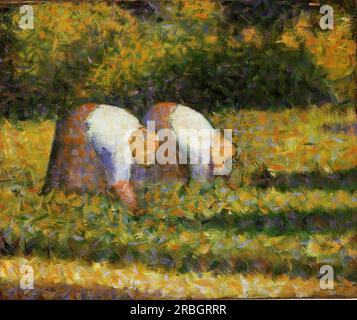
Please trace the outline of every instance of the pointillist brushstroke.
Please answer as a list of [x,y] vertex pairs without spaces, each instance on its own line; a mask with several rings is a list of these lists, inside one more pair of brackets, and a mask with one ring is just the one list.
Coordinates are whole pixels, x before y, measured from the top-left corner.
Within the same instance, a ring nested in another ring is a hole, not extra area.
[[[201,299],[357,297],[357,135],[356,80],[355,1],[326,0],[322,5],[333,7],[333,23],[322,30],[320,4],[304,1],[273,0],[269,1],[183,0],[161,1],[134,1],[33,3],[34,29],[23,28],[23,13],[16,4],[0,4],[0,299]],[[222,130],[209,141],[196,132],[199,143],[187,142],[179,131],[184,129]],[[232,164],[228,174],[215,175],[213,170]],[[190,161],[200,157],[209,154],[209,163],[194,164]],[[223,135],[224,129],[232,131],[232,141]],[[157,163],[158,158],[171,159],[175,163]],[[162,128],[168,141],[158,139]],[[188,163],[179,162],[186,152]]]

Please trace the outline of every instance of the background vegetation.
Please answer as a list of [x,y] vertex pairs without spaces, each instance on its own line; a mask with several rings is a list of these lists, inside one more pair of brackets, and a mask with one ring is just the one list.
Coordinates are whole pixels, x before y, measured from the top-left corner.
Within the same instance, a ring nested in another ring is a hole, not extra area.
[[[15,118],[42,117],[52,117],[80,103],[88,101],[103,102],[130,107],[140,113],[144,112],[152,102],[160,100],[178,100],[202,110],[224,105],[237,108],[252,107],[306,106],[311,103],[322,103],[328,101],[338,104],[351,102],[354,96],[355,43],[352,37],[352,16],[348,15],[349,1],[343,1],[343,5],[335,5],[335,30],[320,30],[318,8],[307,6],[305,2],[277,1],[174,1],[121,2],[117,4],[95,3],[79,3],[42,4],[35,6],[35,30],[23,30],[18,27],[19,15],[18,8],[2,9],[1,17],[3,54],[1,71],[2,89],[1,114]],[[144,11],[147,5],[152,11]]]

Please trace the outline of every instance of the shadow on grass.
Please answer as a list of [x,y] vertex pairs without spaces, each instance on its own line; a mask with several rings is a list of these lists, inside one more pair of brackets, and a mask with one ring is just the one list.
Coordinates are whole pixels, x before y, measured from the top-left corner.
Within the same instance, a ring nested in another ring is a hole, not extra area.
[[[120,290],[108,287],[100,286],[85,288],[74,285],[64,284],[54,284],[52,283],[47,286],[40,286],[36,285],[33,290],[23,290],[20,288],[18,283],[9,283],[5,284],[2,284],[0,288],[0,300],[103,300],[101,299],[110,300],[129,300],[134,298],[128,293],[128,290]],[[142,299],[154,298],[156,294],[142,294]]]
[[[357,232],[357,216],[352,208],[333,210],[319,208],[305,212],[291,210],[290,212],[272,212],[265,215],[258,211],[239,215],[223,211],[211,218],[190,220],[184,217],[170,216],[165,219],[168,228],[175,226],[176,232],[172,234],[163,230],[162,235],[158,238],[157,229],[162,223],[162,218],[155,220],[155,216],[147,216],[133,217],[127,224],[135,224],[139,230],[145,230],[145,236],[141,241],[118,242],[107,241],[108,234],[104,234],[107,237],[95,238],[85,241],[77,236],[76,232],[69,232],[65,238],[60,238],[59,234],[53,234],[50,239],[41,234],[23,233],[20,238],[8,234],[11,230],[0,230],[0,256],[11,256],[19,254],[30,255],[34,252],[48,258],[54,255],[62,258],[75,257],[89,258],[89,260],[101,261],[107,259],[118,262],[129,251],[140,260],[143,256],[140,247],[150,242],[152,246],[151,250],[163,251],[161,239],[169,242],[176,239],[184,231],[191,234],[206,232],[210,233],[211,230],[221,231],[227,237],[247,233],[251,239],[261,234],[268,236],[290,236],[305,238],[313,234],[326,234],[337,238],[342,234],[353,231]],[[190,243],[188,251],[195,250],[195,243]],[[148,228],[148,218],[153,225]]]
[[317,208],[307,212],[300,212],[292,210],[289,212],[282,212],[263,214],[256,212],[239,216],[230,214],[225,212],[210,219],[201,222],[204,229],[215,228],[226,230],[233,228],[239,233],[249,232],[250,233],[264,233],[271,236],[280,235],[284,235],[304,233],[323,233],[339,234],[351,230],[357,230],[357,217],[353,209],[326,210],[321,208]]
[[357,168],[353,168],[347,170],[337,171],[330,174],[325,174],[319,171],[305,172],[301,172],[289,174],[283,173],[279,173],[274,177],[268,172],[265,170],[254,178],[252,183],[254,187],[265,188],[273,187],[281,191],[287,191],[298,188],[332,190],[340,190],[353,191],[357,190]]

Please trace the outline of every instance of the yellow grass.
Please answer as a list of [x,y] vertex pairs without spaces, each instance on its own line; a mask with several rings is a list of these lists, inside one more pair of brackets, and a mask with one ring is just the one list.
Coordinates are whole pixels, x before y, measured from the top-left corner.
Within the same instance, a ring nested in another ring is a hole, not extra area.
[[[196,273],[190,273],[180,274],[174,271],[153,270],[141,265],[136,264],[126,268],[119,268],[112,264],[106,263],[98,263],[88,264],[80,260],[72,261],[65,261],[56,259],[44,260],[37,258],[28,259],[18,257],[9,259],[0,259],[0,281],[4,280],[14,288],[18,288],[22,275],[20,270],[23,265],[30,265],[34,271],[34,291],[36,286],[49,288],[64,284],[72,286],[77,288],[77,293],[71,297],[79,299],[81,288],[92,289],[100,288],[115,289],[109,293],[120,296],[123,291],[132,299],[189,299],[232,298],[280,298],[331,297],[335,296],[356,297],[357,291],[356,284],[346,280],[336,281],[334,290],[324,290],[320,288],[320,280],[316,278],[305,279],[297,277],[291,278],[284,276],[273,277],[268,274],[251,274],[247,275],[239,274],[215,276],[211,273],[204,273],[200,275]],[[57,293],[51,291],[43,294],[42,298],[49,299],[54,298]],[[30,290],[21,294],[25,296],[31,294]]]
[[[116,297],[141,298],[217,298],[294,297],[357,297],[354,273],[356,257],[356,226],[357,193],[347,175],[331,181],[324,177],[330,186],[298,185],[285,191],[274,186],[262,189],[254,185],[252,160],[264,163],[273,176],[313,171],[328,175],[355,169],[357,137],[353,132],[333,131],[334,126],[348,127],[356,122],[355,110],[337,111],[327,105],[321,108],[297,109],[273,112],[245,110],[223,114],[211,114],[210,118],[216,127],[237,129],[233,140],[238,144],[241,164],[234,166],[231,178],[227,181],[216,178],[214,190],[202,193],[199,185],[190,184],[179,197],[175,190],[164,192],[153,190],[140,195],[146,202],[146,212],[136,220],[114,201],[107,203],[103,196],[78,195],[66,195],[59,191],[44,198],[38,195],[44,180],[54,129],[54,121],[11,123],[3,119],[0,130],[0,231],[11,230],[6,241],[15,242],[22,237],[35,241],[35,251],[25,259],[21,250],[16,251],[17,257],[0,257],[0,294],[11,299],[11,288],[19,291],[20,265],[29,264],[35,269],[35,291],[44,298],[59,297],[62,291],[71,289],[72,298],[80,298],[83,289],[95,293],[101,290],[100,297],[109,297],[113,289]],[[237,229],[245,216],[254,224],[256,217],[267,216],[271,220],[293,212],[298,222],[305,213],[315,219],[309,227],[291,223],[289,232],[269,226],[264,229]],[[92,244],[101,239],[101,248],[116,253],[127,248],[138,255],[134,263],[123,262],[121,257],[114,263],[91,263]],[[318,268],[330,261],[336,268],[335,290],[322,290],[319,285]],[[151,261],[150,254],[152,247],[164,256],[169,254],[175,262],[175,267],[149,267],[146,263]],[[189,253],[204,267],[202,273],[189,272],[183,273],[179,268],[186,264],[185,258]],[[206,272],[213,258],[231,265],[230,271],[220,274]],[[49,243],[62,252],[66,252],[70,258],[62,260],[54,253],[49,260],[43,257]],[[238,260],[249,266],[243,273],[234,269]],[[242,185],[239,178],[242,173],[247,176]],[[210,227],[205,227],[200,221],[210,221]],[[87,254],[86,261],[75,257]],[[306,267],[303,278],[297,276]],[[54,288],[50,292],[36,288]],[[159,240],[164,234],[166,238],[162,244]],[[290,270],[288,275],[278,270]],[[20,292],[20,297],[32,294]],[[269,273],[278,268],[276,275]],[[330,222],[337,224],[339,231]],[[320,234],[313,230],[317,226]]]

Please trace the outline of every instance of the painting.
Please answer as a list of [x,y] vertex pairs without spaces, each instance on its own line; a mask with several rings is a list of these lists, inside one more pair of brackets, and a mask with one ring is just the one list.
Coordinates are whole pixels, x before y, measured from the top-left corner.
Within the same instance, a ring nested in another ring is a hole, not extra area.
[[226,0],[116,1],[5,1],[0,1],[0,299],[110,299],[129,300],[283,298],[357,298],[357,142],[356,65],[355,2],[326,0],[321,3],[305,1]]

